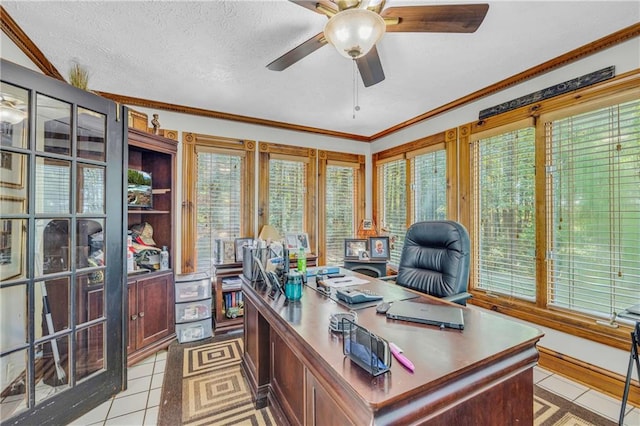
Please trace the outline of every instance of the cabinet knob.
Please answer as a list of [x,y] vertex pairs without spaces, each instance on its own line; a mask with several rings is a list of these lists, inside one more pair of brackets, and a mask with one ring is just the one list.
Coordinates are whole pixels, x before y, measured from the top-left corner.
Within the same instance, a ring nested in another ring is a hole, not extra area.
[[131,317],[131,320],[134,321],[138,318],[138,315],[137,314],[133,314]]
[[144,317],[144,312],[140,312],[139,315],[141,318]]

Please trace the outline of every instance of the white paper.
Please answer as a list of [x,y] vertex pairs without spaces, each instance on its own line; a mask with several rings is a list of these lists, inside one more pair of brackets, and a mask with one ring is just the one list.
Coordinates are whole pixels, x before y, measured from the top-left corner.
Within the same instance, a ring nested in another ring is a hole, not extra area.
[[347,287],[349,286],[365,284],[370,283],[367,280],[352,276],[344,276],[346,277],[330,278],[322,280],[326,284],[324,285],[335,288]]

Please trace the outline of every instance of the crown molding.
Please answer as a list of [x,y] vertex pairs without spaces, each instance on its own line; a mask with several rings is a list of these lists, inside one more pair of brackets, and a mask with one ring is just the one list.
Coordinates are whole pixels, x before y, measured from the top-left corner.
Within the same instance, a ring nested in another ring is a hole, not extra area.
[[370,142],[369,137],[358,135],[305,126],[270,120],[263,119],[227,113],[200,108],[174,104],[158,101],[105,92],[94,91],[94,93],[117,102],[124,104],[168,111],[217,119],[240,122],[250,124],[303,132],[318,134],[352,140],[362,142]]
[[636,37],[640,36],[640,22],[604,37],[536,66],[465,96],[389,128],[371,136],[370,140],[372,141],[388,135],[425,120],[475,101],[503,90],[575,61]]
[[[104,92],[95,92],[102,96],[120,103],[193,115],[289,130],[316,134],[362,142],[371,142],[399,131],[408,127],[498,92],[615,45],[640,36],[640,23],[637,23],[536,66],[465,96],[443,105],[370,136],[346,133],[276,121],[257,118],[180,105]],[[42,71],[46,75],[65,81],[63,77],[0,5],[0,23],[2,30]]]
[[66,81],[58,71],[32,41],[22,30],[0,4],[0,28],[41,71],[46,75],[62,81]]

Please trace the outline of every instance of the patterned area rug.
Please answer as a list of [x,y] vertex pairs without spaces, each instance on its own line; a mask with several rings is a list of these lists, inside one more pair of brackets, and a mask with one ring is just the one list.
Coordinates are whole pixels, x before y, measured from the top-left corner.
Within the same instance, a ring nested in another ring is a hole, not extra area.
[[269,408],[255,409],[251,399],[251,394],[240,367],[243,350],[242,335],[225,339],[215,338],[188,345],[173,344],[169,349],[158,420],[158,425],[259,425],[270,426],[276,424]]
[[614,426],[618,424],[613,422],[570,401],[537,386],[534,386],[534,426]]
[[[247,382],[242,374],[240,365],[243,351],[242,333],[236,333],[226,336],[213,338],[189,344],[181,344],[175,343],[170,346],[166,366],[158,422],[158,426],[195,425],[262,425],[269,426],[277,424],[269,408],[255,410]],[[615,423],[539,387],[534,385],[534,426],[615,426]]]

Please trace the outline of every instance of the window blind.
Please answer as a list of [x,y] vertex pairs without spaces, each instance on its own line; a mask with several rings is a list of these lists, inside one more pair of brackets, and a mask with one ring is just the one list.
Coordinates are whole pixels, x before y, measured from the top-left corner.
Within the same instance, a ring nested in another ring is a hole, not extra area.
[[535,264],[535,209],[534,198],[535,135],[533,127],[527,127],[472,142],[472,182],[475,201],[474,215],[475,265],[476,287],[497,293],[533,301],[536,295]]
[[289,232],[303,233],[304,229],[306,190],[306,163],[301,161],[295,161],[271,158],[269,162],[269,204],[268,223],[276,228],[282,236]]
[[397,266],[400,262],[400,258],[404,239],[406,234],[407,208],[407,203],[406,160],[399,159],[382,164],[378,168],[378,181],[380,181],[378,198],[380,201],[382,227],[388,231],[391,243],[390,252],[390,263]]
[[357,177],[355,168],[346,166],[327,165],[326,172],[326,215],[325,219],[326,233],[325,249],[326,255],[326,262],[329,266],[342,264],[344,257],[344,239],[354,238],[356,227],[355,221]]
[[446,151],[444,149],[416,156],[411,159],[413,206],[413,222],[432,220],[443,220],[447,218],[446,179]]
[[210,271],[215,251],[214,247],[215,239],[241,237],[241,218],[242,160],[242,156],[225,153],[197,152],[196,208],[197,213],[196,224],[197,230],[196,249],[197,261],[196,266],[198,271]]
[[[55,214],[70,214],[70,209],[71,164],[69,161],[57,160],[52,160],[41,157],[36,157],[36,188],[40,188],[36,200],[36,213]],[[12,154],[18,159],[21,155]]]
[[548,286],[548,303],[552,306],[598,315],[606,316],[640,302],[640,100],[625,103],[545,123],[548,165],[547,169],[549,217]]

